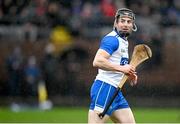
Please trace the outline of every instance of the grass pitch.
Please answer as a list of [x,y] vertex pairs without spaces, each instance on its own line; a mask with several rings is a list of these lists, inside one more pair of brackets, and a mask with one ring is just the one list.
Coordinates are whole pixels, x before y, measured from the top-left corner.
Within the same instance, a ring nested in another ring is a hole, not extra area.
[[[87,120],[88,108],[75,107],[75,108],[70,107],[66,107],[54,108],[52,110],[48,110],[44,111],[36,109],[28,109],[17,112],[14,112],[9,109],[10,108],[2,107],[0,109],[0,122],[3,123],[9,123],[13,122],[18,123],[22,122],[25,123],[35,123],[33,122],[40,123],[87,123]],[[133,108],[133,110],[137,123],[180,123],[180,108]]]

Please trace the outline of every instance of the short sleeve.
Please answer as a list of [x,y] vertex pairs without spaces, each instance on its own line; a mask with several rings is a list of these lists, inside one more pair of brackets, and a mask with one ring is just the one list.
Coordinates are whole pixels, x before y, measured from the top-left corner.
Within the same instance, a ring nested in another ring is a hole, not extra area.
[[103,38],[100,45],[100,49],[102,49],[109,53],[111,56],[112,54],[112,53],[118,49],[119,43],[117,38],[112,36],[107,36]]

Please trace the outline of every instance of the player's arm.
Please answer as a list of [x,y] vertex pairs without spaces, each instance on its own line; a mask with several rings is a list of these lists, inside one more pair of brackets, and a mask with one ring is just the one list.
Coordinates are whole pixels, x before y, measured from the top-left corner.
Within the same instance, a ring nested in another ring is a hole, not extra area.
[[109,60],[108,60],[111,55],[109,53],[102,49],[99,49],[97,52],[93,62],[93,66],[96,67],[100,68],[101,69],[109,71],[113,71],[122,72],[126,74],[131,75],[136,73],[135,70],[136,69],[132,66],[128,64],[124,65],[120,65],[111,63]]

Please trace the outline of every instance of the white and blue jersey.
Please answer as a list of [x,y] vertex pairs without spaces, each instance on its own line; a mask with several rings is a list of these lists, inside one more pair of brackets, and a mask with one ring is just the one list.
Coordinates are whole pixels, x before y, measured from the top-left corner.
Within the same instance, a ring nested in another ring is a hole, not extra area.
[[[128,63],[128,57],[129,59],[128,50],[128,42],[127,40],[120,37],[114,29],[113,31],[108,34],[103,38],[101,42],[100,49],[102,49],[109,53],[111,55],[109,59],[110,62],[115,64],[124,65]],[[100,80],[108,83],[116,87],[118,87],[119,84],[124,74],[120,72],[108,71],[100,69],[98,69],[98,73],[96,77],[96,80]]]
[[[90,94],[91,98],[90,109],[93,110],[100,112],[103,112],[107,104],[112,97],[116,90],[124,74],[120,72],[108,71],[100,69],[99,69],[95,80],[91,88],[91,90]],[[128,63],[128,41],[125,39],[121,38],[115,30],[114,30],[108,34],[103,38],[101,42],[100,49],[102,49],[109,53],[111,55],[109,59],[110,62],[115,64],[124,65]],[[121,91],[120,90],[118,94],[116,97],[108,110],[106,114],[110,115],[116,110],[123,108],[129,108],[128,102],[126,100],[123,95]]]

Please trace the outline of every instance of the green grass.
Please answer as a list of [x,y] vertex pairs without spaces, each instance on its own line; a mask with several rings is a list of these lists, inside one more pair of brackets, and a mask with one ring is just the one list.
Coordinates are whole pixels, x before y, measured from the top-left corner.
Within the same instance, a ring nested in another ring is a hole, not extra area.
[[87,120],[87,111],[89,111],[85,108],[54,108],[51,110],[45,110],[47,111],[40,110],[36,110],[34,109],[30,110],[26,110],[18,112],[13,112],[9,109],[5,108],[1,108],[0,111],[0,122],[35,122],[41,123],[47,122],[51,123],[56,122],[60,122],[64,123],[66,122],[70,123],[77,122],[75,123],[82,122],[86,122]]
[[180,108],[153,108],[155,109],[149,108],[138,108],[134,109],[134,111],[135,117],[137,122],[142,123],[180,123]]
[[[45,123],[45,122],[50,123],[57,122],[66,123],[85,123],[87,122],[87,118],[88,108],[69,108],[64,107],[60,108],[54,108],[51,110],[46,111],[42,111],[35,109],[31,109],[25,110],[18,112],[13,112],[8,108],[0,108],[0,122],[6,123],[5,122],[11,123],[9,122],[14,122],[19,123],[17,122],[31,123],[35,122],[40,123],[40,122]],[[164,108],[166,109],[158,108],[153,108],[155,109],[149,108],[134,108],[133,111],[137,122],[140,123],[154,123],[152,122],[161,123],[180,123],[180,108]]]

